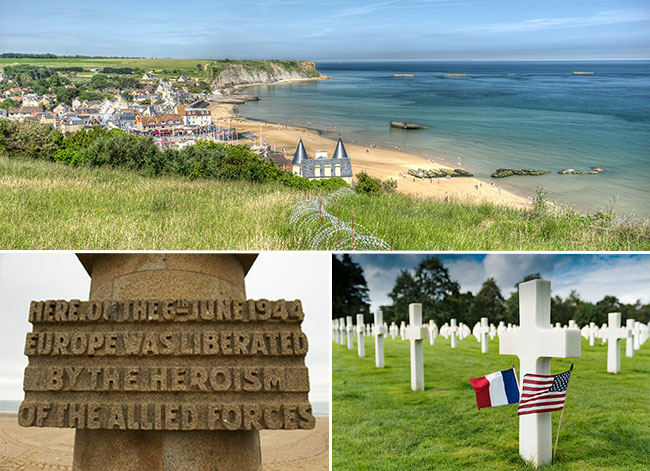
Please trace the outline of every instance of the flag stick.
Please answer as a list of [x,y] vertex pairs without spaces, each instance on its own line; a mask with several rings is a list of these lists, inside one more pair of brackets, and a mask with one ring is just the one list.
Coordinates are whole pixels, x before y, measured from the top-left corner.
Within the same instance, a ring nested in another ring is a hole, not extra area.
[[[556,454],[559,437],[560,430],[564,412],[566,405],[566,399],[563,407],[561,413],[558,425],[558,429],[556,435],[556,439],[553,452],[553,458],[555,458]],[[569,371],[572,371],[574,365],[572,363]],[[567,395],[568,393],[568,384],[567,386]]]
[[521,392],[517,376],[516,368],[514,363],[512,363],[512,368],[514,372],[515,379],[520,396],[521,398]]

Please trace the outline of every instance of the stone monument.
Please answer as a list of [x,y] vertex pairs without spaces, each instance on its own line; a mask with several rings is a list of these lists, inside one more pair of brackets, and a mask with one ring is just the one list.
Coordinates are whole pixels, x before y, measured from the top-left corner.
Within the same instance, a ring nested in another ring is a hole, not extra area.
[[[520,379],[519,384],[523,384],[524,374],[550,375],[550,362],[553,357],[567,358],[572,357],[579,357],[581,353],[580,331],[571,329],[553,329],[550,323],[550,282],[543,280],[533,280],[519,284],[519,299],[520,327],[510,332],[505,332],[500,335],[500,354],[519,356],[520,363]],[[551,463],[552,457],[551,412],[519,415],[519,447],[520,455],[535,466]]]
[[25,353],[30,359],[24,375],[25,399],[19,410],[19,424],[25,426],[75,428],[73,468],[80,471],[93,470],[261,470],[259,429],[312,429],[316,423],[308,400],[309,380],[305,360],[309,342],[300,328],[304,315],[300,301],[246,300],[244,277],[257,256],[248,254],[107,254],[81,254],[77,256],[91,277],[90,301],[68,300],[32,301],[28,315],[34,330],[26,335]]

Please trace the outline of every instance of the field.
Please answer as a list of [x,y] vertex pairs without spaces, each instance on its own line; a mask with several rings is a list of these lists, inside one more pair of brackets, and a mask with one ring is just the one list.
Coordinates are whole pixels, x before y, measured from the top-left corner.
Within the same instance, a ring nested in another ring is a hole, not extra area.
[[12,159],[0,156],[0,247],[4,249],[136,249],[149,250],[164,249],[175,250],[200,249],[204,250],[229,249],[290,249],[296,245],[289,227],[289,210],[294,202],[304,197],[304,193],[277,185],[266,185],[237,182],[194,181],[178,177],[144,177],[132,172],[105,169],[73,168],[60,164],[34,160]]
[[[105,168],[69,167],[62,164],[0,155],[0,249],[36,249],[263,250],[297,250],[309,248],[310,236],[306,233],[295,233],[289,223],[293,204],[312,194],[278,185],[188,179],[181,177],[148,177],[132,172]],[[578,218],[547,215],[532,217],[527,213],[486,204],[480,205],[424,201],[397,195],[354,195],[339,200],[326,209],[345,220],[361,224],[399,250],[485,250],[487,243],[489,250],[641,250],[650,248],[650,240],[640,227],[634,226],[619,232],[602,232],[591,229],[590,223]]]
[[[365,336],[366,358],[358,358],[356,348],[352,351],[333,343],[333,430],[332,465],[337,470],[509,470],[536,469],[520,459],[518,451],[518,428],[517,405],[510,405],[477,410],[475,395],[468,379],[509,368],[513,361],[518,369],[517,357],[498,355],[498,337],[489,342],[489,354],[480,354],[480,345],[472,335],[459,343],[456,350],[450,349],[450,341],[438,336],[433,347],[424,340],[424,362],[425,392],[410,391],[409,341],[385,339],[385,369],[374,368],[374,338]],[[554,463],[537,469],[558,471],[599,470],[647,470],[650,450],[650,351],[648,342],[630,358],[625,357],[622,344],[621,374],[615,375],[606,373],[607,347],[598,341],[592,348],[582,339],[582,358],[552,360],[552,374],[568,370],[572,360],[575,365],[568,393],[557,453]],[[554,441],[560,411],[552,413]]]
[[[49,58],[45,59],[25,58],[0,58],[0,69],[10,65],[24,64],[54,68],[73,67],[84,67],[84,72],[59,72],[77,83],[87,82],[96,73],[89,69],[97,69],[101,70],[105,67],[122,68],[127,67],[141,69],[143,72],[132,74],[135,78],[140,79],[143,73],[153,71],[155,78],[177,78],[181,75],[202,80],[211,80],[211,75],[216,75],[231,64],[239,64],[250,68],[271,71],[270,62],[276,62],[282,64],[288,70],[302,70],[299,62],[279,60],[275,61],[263,60],[238,60],[222,59],[218,60],[208,59],[174,59],[142,58]],[[308,76],[318,76],[317,73],[308,72]],[[205,67],[206,63],[211,65],[206,71]]]
[[[200,71],[197,65],[203,65],[212,61],[196,59],[183,59],[111,58],[68,58],[46,59],[24,58],[0,58],[0,68],[9,65],[25,64],[55,68],[70,67],[81,67],[85,69],[102,69],[106,67],[123,67],[140,68],[147,72],[153,70],[156,76],[171,77],[177,77],[181,74],[191,77],[206,79],[208,74],[202,68]],[[75,74],[61,73],[67,76],[72,75],[78,80],[82,78],[87,80],[95,74],[89,70]],[[163,70],[170,71],[175,70],[179,72],[172,73],[163,73]],[[142,74],[136,76],[139,80]]]

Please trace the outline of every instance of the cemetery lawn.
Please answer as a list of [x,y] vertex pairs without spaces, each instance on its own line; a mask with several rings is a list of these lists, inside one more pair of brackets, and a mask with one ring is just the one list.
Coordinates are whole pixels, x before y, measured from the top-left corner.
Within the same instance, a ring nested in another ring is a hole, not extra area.
[[[518,427],[517,404],[477,410],[475,395],[469,379],[509,368],[513,361],[518,369],[518,357],[498,355],[498,337],[489,342],[490,354],[481,354],[480,345],[473,336],[459,342],[456,350],[450,349],[450,341],[438,336],[433,347],[426,339],[423,343],[425,391],[413,392],[410,388],[409,341],[385,339],[385,369],[374,367],[374,338],[365,336],[365,358],[358,358],[356,344],[353,351],[333,343],[332,464],[335,470],[513,470],[536,469],[522,460],[518,452]],[[558,471],[607,470],[648,470],[650,463],[650,351],[648,342],[630,358],[625,357],[624,342],[621,342],[621,374],[606,374],[607,348],[598,341],[590,348],[587,340],[582,339],[582,357],[573,359],[552,359],[551,372],[555,374],[568,370],[572,360],[575,365],[569,388],[555,463],[537,469]],[[552,413],[554,443],[560,411]]]

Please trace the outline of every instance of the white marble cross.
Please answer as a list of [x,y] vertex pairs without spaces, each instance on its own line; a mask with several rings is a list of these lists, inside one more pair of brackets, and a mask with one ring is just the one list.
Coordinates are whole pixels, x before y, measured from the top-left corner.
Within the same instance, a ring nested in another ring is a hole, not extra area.
[[358,356],[361,357],[365,357],[365,348],[364,335],[365,331],[364,320],[364,314],[356,314],[357,322],[356,330],[357,334],[357,338]]
[[481,317],[481,326],[477,329],[480,335],[481,349],[481,353],[488,353],[488,335],[490,331],[488,324],[488,319],[485,317]]
[[[519,284],[520,327],[510,332],[505,332],[500,335],[499,354],[518,356],[520,361],[520,384],[522,384],[524,375],[529,374],[549,375],[551,359],[555,357],[564,358],[579,357],[581,353],[580,331],[568,329],[552,329],[550,322],[550,282],[543,280],[533,280]],[[535,466],[546,464],[552,462],[551,412],[519,415],[519,447],[520,455]]]
[[346,328],[347,332],[347,347],[349,350],[353,350],[353,335],[354,329],[353,320],[352,316],[346,316],[347,326]]
[[595,322],[590,322],[589,327],[588,333],[589,339],[589,343],[590,347],[595,345],[595,341],[597,330],[597,328]]
[[607,369],[607,373],[620,373],[620,339],[627,338],[628,332],[626,328],[621,328],[621,313],[608,313],[609,324],[606,332],[608,344]]
[[384,337],[386,333],[386,328],[383,322],[383,314],[381,310],[377,310],[374,314],[373,334],[375,338],[375,352],[376,368],[384,368]]
[[507,331],[504,321],[500,321],[498,326],[497,329],[497,335],[500,336],[501,336],[502,333]]
[[438,333],[438,329],[437,326],[433,320],[430,320],[428,325],[429,337],[430,345],[434,345],[435,341],[435,339]]
[[642,339],[643,325],[641,322],[635,321],[634,328],[634,348],[635,350],[639,350],[641,346],[642,342]]
[[409,325],[405,330],[405,338],[410,341],[410,355],[411,377],[411,389],[414,391],[418,390],[423,391],[424,387],[423,360],[423,347],[422,342],[428,335],[427,327],[422,325],[422,305],[418,303],[409,304]]
[[457,346],[457,340],[456,336],[458,331],[458,328],[456,323],[456,319],[451,319],[451,325],[449,329],[449,330],[451,337],[451,348],[456,348]]
[[390,334],[393,340],[397,335],[397,330],[398,332],[397,324],[396,326],[395,322],[391,322],[390,329],[389,327]]
[[405,333],[406,325],[405,321],[402,321],[400,325],[400,334],[401,340],[405,340]]
[[635,320],[627,318],[626,323],[626,327],[628,334],[626,340],[626,357],[634,357],[634,328]]
[[339,318],[339,342],[341,346],[346,345],[346,327],[345,323],[346,319],[344,318]]
[[578,329],[579,331],[579,328],[576,323],[575,320],[569,320],[568,327],[570,329]]
[[332,322],[332,338],[334,342],[338,343],[338,319],[333,319]]

